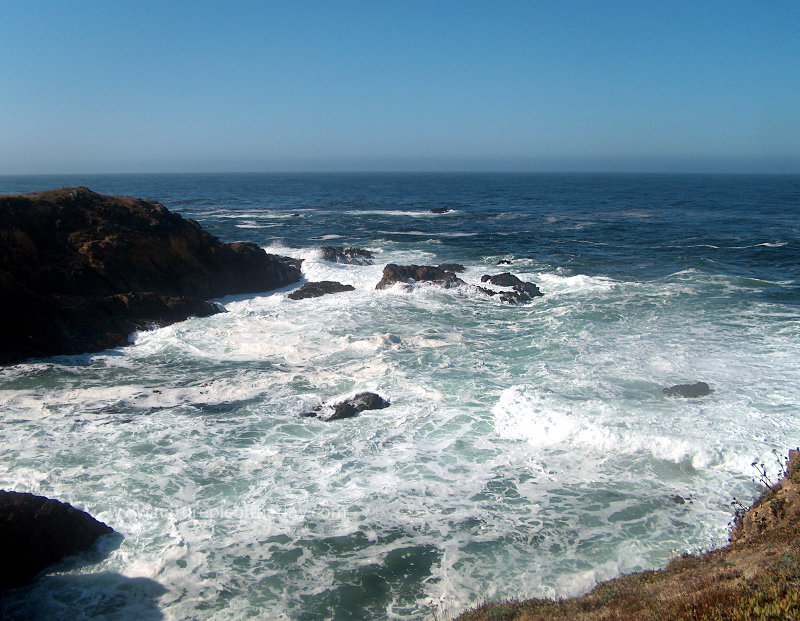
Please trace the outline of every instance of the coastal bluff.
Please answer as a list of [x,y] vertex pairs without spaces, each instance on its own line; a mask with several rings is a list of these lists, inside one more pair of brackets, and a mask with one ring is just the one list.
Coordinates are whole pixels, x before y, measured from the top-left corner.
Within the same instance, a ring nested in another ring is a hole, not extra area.
[[194,316],[205,316],[221,312],[222,308],[205,300],[226,295],[264,292],[300,281],[302,272],[291,259],[267,253],[253,243],[224,243],[201,228],[198,223],[170,211],[156,201],[98,194],[82,186],[22,195],[0,196],[0,337],[0,364],[11,364],[35,357],[93,352],[127,344],[129,334],[137,329],[166,325]]
[[746,510],[740,505],[732,525],[729,544],[716,550],[695,554],[685,554],[671,560],[664,569],[634,573],[601,583],[585,595],[557,600],[538,599],[483,604],[458,616],[456,621],[575,621],[679,619],[741,621],[800,618],[800,449],[790,450],[780,480],[774,483],[766,478],[767,487],[759,498]]

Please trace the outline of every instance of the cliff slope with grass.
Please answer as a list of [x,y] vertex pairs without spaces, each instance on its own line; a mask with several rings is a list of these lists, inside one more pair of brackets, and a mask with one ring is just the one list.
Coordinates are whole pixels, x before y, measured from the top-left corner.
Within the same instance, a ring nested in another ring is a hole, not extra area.
[[551,620],[589,621],[600,620],[734,620],[738,621],[800,619],[800,450],[791,450],[783,478],[770,488],[745,512],[737,516],[728,546],[702,555],[675,558],[663,570],[640,572],[602,583],[584,596],[557,601],[535,600],[483,605],[458,617],[459,621],[505,620],[526,621]]

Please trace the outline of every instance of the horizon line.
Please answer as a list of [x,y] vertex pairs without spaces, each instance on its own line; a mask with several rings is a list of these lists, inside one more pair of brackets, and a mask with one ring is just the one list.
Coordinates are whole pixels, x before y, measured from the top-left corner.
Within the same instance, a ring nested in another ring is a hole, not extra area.
[[677,175],[696,176],[738,176],[742,175],[759,176],[800,176],[800,170],[792,172],[778,171],[694,171],[678,170],[674,171],[644,170],[639,171],[621,170],[537,170],[411,170],[334,170],[287,170],[246,170],[242,171],[230,170],[206,171],[144,171],[122,172],[91,172],[87,171],[69,172],[46,172],[0,173],[0,177],[37,177],[98,176],[124,176],[195,175],[588,175],[632,175],[673,176]]

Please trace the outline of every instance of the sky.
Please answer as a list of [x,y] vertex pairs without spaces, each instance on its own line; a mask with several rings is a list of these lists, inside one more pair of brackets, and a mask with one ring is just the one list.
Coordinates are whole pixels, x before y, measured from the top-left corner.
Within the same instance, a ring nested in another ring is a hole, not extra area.
[[800,1],[794,0],[749,1],[591,1],[351,0],[260,2],[165,1],[0,1],[0,174],[179,172],[400,171],[735,172],[800,173]]

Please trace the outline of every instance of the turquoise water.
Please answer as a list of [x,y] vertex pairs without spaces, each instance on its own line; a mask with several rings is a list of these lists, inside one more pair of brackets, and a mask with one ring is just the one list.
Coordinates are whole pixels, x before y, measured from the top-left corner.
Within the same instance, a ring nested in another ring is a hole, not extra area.
[[[129,618],[442,619],[484,599],[573,595],[622,572],[662,566],[673,554],[724,544],[734,496],[749,502],[758,492],[751,463],[757,459],[776,471],[774,455],[800,443],[799,177],[516,175],[143,175],[70,178],[0,177],[0,192],[17,192],[80,184],[99,192],[155,198],[228,241],[243,239],[304,260],[304,278],[352,284],[356,291],[302,301],[288,300],[286,290],[220,300],[229,312],[135,335],[131,347],[89,355],[41,360],[0,369],[0,487],[57,497],[88,511],[124,535],[96,564],[69,567],[0,599],[4,616],[63,615],[78,603],[86,618]],[[526,306],[507,306],[474,287],[374,290],[386,263],[437,264],[454,260],[467,266],[462,279],[475,286],[482,276],[508,270],[539,285],[545,296]],[[369,389],[391,400],[391,407],[335,423],[300,417],[302,411]],[[322,245],[359,245],[376,253],[373,267],[323,262],[318,248]],[[663,397],[662,387],[694,380],[708,381],[714,394],[696,401]],[[430,214],[439,205],[452,208],[448,214]]]

